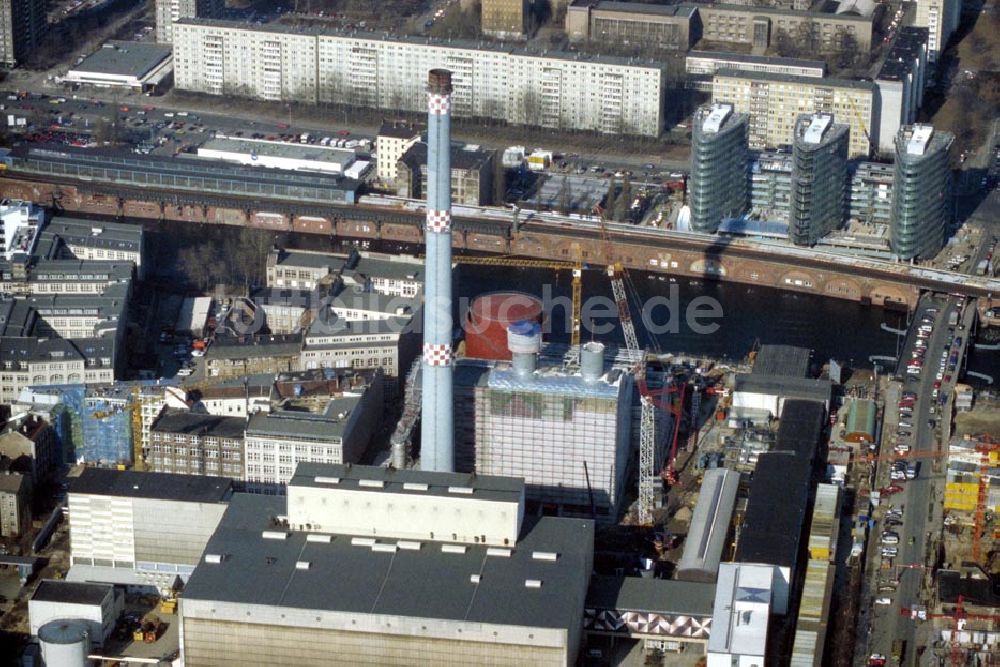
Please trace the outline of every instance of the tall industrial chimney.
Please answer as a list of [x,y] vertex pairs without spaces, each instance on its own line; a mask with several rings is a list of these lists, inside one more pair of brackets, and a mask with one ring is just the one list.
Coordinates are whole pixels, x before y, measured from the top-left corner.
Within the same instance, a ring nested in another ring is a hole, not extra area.
[[433,69],[428,74],[428,155],[426,233],[426,272],[422,366],[421,469],[442,472],[454,472],[454,441],[452,352],[451,213],[450,121],[451,71],[444,69]]

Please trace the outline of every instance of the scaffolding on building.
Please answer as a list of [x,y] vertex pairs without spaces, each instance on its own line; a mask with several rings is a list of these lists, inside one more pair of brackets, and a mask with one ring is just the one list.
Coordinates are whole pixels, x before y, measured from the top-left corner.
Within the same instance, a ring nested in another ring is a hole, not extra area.
[[421,391],[418,380],[422,360],[418,358],[413,363],[406,376],[404,385],[403,406],[403,411],[395,430],[390,438],[391,455],[388,460],[391,465],[397,469],[404,469],[412,457],[412,438],[421,411]]

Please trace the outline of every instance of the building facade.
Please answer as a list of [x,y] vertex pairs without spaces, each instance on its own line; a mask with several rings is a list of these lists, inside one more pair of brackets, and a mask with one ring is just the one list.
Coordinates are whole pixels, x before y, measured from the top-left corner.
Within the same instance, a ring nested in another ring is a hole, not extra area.
[[505,40],[522,40],[526,39],[529,26],[529,7],[528,0],[483,0],[481,4],[481,31],[486,35]]
[[[451,202],[456,205],[479,206],[492,204],[493,188],[494,165],[496,158],[495,151],[463,149],[452,149],[451,156]],[[427,179],[427,146],[423,143],[416,143],[408,149],[400,159],[396,169],[397,177],[397,194],[410,199],[424,199]]]
[[225,0],[155,0],[156,36],[156,41],[160,43],[169,43],[173,41],[173,24],[180,19],[189,18],[217,18],[221,16],[225,6]]
[[894,178],[894,165],[874,162],[861,162],[853,165],[850,184],[850,218],[863,223],[889,225],[891,217],[891,207]]
[[11,539],[16,539],[28,534],[31,524],[32,485],[30,475],[17,472],[10,469],[11,461],[0,456],[0,537]]
[[47,4],[42,0],[0,0],[0,65],[9,68],[13,68],[22,62],[40,45],[47,28]]
[[937,61],[941,53],[946,47],[950,37],[958,27],[962,5],[961,0],[918,0],[913,25],[928,29],[928,60],[933,63]]
[[894,151],[895,139],[900,127],[913,123],[922,104],[927,75],[928,57],[928,28],[907,26],[901,27],[875,79],[879,97],[880,114],[879,139],[877,148],[880,155],[891,156]]
[[[78,478],[72,480],[68,494],[71,571],[67,578],[74,581],[77,576],[90,581],[124,580],[136,586],[172,588],[178,578],[185,581],[200,559],[206,543],[216,529],[232,494],[232,480],[226,478],[126,471],[87,467]],[[72,572],[77,567],[83,568],[79,573]]]
[[817,53],[832,54],[847,50],[865,53],[871,50],[872,30],[872,17],[812,11],[799,11],[776,8],[722,4],[697,5],[701,21],[703,39],[714,42],[749,45],[755,49],[767,49],[783,34],[800,45],[807,45]]
[[385,184],[394,184],[397,180],[397,164],[409,148],[421,140],[422,129],[405,121],[384,121],[376,137],[376,177]]
[[598,0],[576,0],[566,8],[565,31],[571,41],[595,41],[633,47],[643,47],[655,49],[687,50],[700,38],[698,8],[690,5],[659,5]]
[[756,150],[792,145],[795,119],[802,113],[829,113],[840,119],[848,119],[850,130],[849,157],[868,157],[871,151],[871,145],[878,137],[869,138],[869,132],[877,132],[879,120],[879,106],[874,84],[870,82],[796,77],[785,75],[740,72],[732,70],[721,70],[713,77],[712,102],[733,103],[735,112],[749,114],[749,147]]
[[281,410],[251,415],[246,428],[246,462],[244,475],[249,487],[265,491],[272,491],[288,483],[294,474],[297,465],[304,462],[341,464],[359,462],[378,427],[383,411],[383,400],[381,374],[376,374],[370,384],[355,391],[344,392],[324,405],[323,409],[316,412]]
[[693,115],[692,158],[689,186],[689,203],[691,210],[691,227],[694,231],[712,233],[716,231],[723,217],[740,215],[745,211],[747,204],[747,133],[748,115],[735,113],[731,104],[714,104],[702,107]]
[[944,245],[946,225],[949,219],[950,151],[955,138],[950,133],[939,131],[928,125],[912,125],[901,128],[896,139],[895,169],[890,230],[890,243],[892,251],[902,259],[931,259]]
[[207,475],[243,479],[244,471],[244,436],[246,421],[243,417],[220,417],[208,414],[200,414],[181,409],[168,409],[160,415],[150,430],[146,454],[146,462],[152,472],[173,473],[185,475]]
[[407,38],[381,39],[330,33],[305,33],[280,25],[258,26],[211,20],[181,20],[174,25],[176,88],[213,95],[234,95],[271,100],[316,103],[341,103],[348,98],[358,107],[420,112],[426,109],[425,77],[428,70],[443,67],[454,72],[451,111],[454,116],[500,119],[515,125],[534,125],[558,129],[590,130],[604,133],[658,136],[662,128],[664,73],[662,66],[614,58],[549,52],[544,54],[506,48],[482,48],[475,43],[437,42]]
[[846,222],[847,160],[849,129],[847,125],[835,124],[833,115],[825,114],[800,115],[796,122],[792,158],[789,222],[790,239],[797,245],[813,245],[821,238]]

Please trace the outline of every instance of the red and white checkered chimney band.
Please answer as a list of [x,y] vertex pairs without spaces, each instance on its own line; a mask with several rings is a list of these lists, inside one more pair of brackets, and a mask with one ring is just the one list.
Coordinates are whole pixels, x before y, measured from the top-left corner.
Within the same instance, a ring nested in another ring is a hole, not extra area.
[[452,352],[451,345],[447,344],[439,344],[425,343],[423,346],[423,361],[430,366],[451,366]]
[[427,230],[434,233],[445,233],[449,231],[451,226],[451,218],[450,211],[444,210],[436,210],[428,209],[426,219]]
[[428,93],[428,110],[430,114],[444,114],[450,112],[450,96],[431,93]]

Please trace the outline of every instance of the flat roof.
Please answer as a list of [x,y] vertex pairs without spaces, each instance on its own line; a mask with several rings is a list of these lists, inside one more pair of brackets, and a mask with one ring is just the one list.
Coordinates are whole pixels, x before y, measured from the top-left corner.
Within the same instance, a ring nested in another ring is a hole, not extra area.
[[734,560],[740,563],[757,563],[793,568],[797,563],[811,481],[811,466],[794,455],[769,452],[760,455],[753,475],[748,504]]
[[88,467],[83,470],[80,476],[70,481],[69,493],[123,497],[159,499],[187,502],[214,503],[226,502],[232,492],[233,479],[211,476],[197,476],[168,473],[125,471]]
[[906,144],[906,153],[912,155],[923,155],[928,147],[934,131],[933,127],[929,125],[912,125],[912,131]]
[[101,48],[85,58],[81,63],[70,68],[70,71],[127,76],[133,76],[140,79],[158,66],[165,60],[172,57],[173,51],[172,46],[150,42],[110,41],[103,44]]
[[832,115],[820,113],[812,115],[802,137],[804,143],[815,145],[822,143],[825,132],[832,125],[833,119]]
[[789,345],[775,345],[769,344],[761,346],[757,353],[752,369],[752,375],[757,376],[774,376],[803,378],[807,377],[809,366],[810,352],[807,348]]
[[[183,594],[186,599],[347,613],[362,616],[397,616],[528,627],[571,628],[580,623],[591,565],[594,526],[592,521],[549,517],[526,519],[521,537],[507,558],[493,556],[485,545],[462,545],[461,553],[444,551],[441,543],[417,542],[417,548],[377,550],[368,545],[354,545],[350,535],[331,535],[329,541],[309,541],[307,532],[290,532],[286,539],[266,539],[262,533],[274,530],[273,518],[285,514],[284,497],[236,493],[204,553],[223,555],[222,563],[201,563],[192,574]],[[533,558],[533,552],[556,553],[556,561]],[[540,587],[526,587],[526,580],[541,581]],[[390,547],[398,545],[396,539],[378,541]],[[309,563],[307,568],[299,568],[296,563]]]
[[323,413],[318,413],[294,410],[279,410],[268,412],[259,412],[252,415],[246,425],[246,437],[272,436],[283,439],[304,439],[318,442],[339,440],[343,437],[350,415],[358,406],[363,398],[358,396],[349,396],[329,400]]
[[[447,473],[413,470],[399,470],[378,466],[350,465],[300,462],[288,484],[289,489],[294,487],[333,488],[376,493],[395,493],[424,496],[431,495],[446,497],[468,497],[499,502],[519,503],[525,487],[524,480],[519,478],[459,473]],[[380,482],[381,486],[362,485],[362,481]],[[454,489],[463,490],[459,495]]]
[[355,151],[349,149],[331,148],[318,145],[227,137],[216,137],[209,140],[199,147],[199,155],[201,150],[207,150],[251,156],[263,156],[323,163],[336,165],[343,169],[356,159]]
[[637,577],[620,577],[595,574],[591,578],[586,600],[586,608],[598,610],[612,610],[622,612],[647,612],[659,614],[712,617],[716,585],[709,583]]
[[717,133],[721,130],[722,126],[733,112],[733,104],[718,103],[712,105],[707,116],[704,117],[702,128],[704,132]]
[[[801,76],[779,73],[774,73],[751,71],[729,68],[721,68],[715,72],[715,77],[746,79],[807,85],[824,88],[848,88],[873,92],[876,86],[873,82],[826,78],[819,79],[814,77]],[[754,11],[766,9],[754,7]]]
[[769,616],[768,610],[759,609],[760,605],[769,604],[773,596],[774,573],[770,568],[727,563],[722,565],[715,599],[716,612],[713,618],[713,627],[708,646],[708,651],[747,656],[765,654]]
[[703,59],[721,62],[730,62],[752,64],[767,64],[779,66],[809,68],[818,68],[825,71],[826,65],[824,61],[774,56],[767,56],[729,52],[703,51],[693,50],[688,52],[685,60],[698,59]]
[[198,413],[194,413],[183,409],[167,408],[152,426],[150,430],[157,432],[226,438],[243,438],[247,420],[241,417],[229,417]]
[[53,602],[67,604],[94,605],[100,605],[113,589],[112,584],[87,583],[58,580],[42,580],[31,597],[31,601]]
[[814,460],[824,427],[825,406],[822,402],[789,398],[784,402],[776,439],[775,450],[792,453],[810,463]]
[[[590,4],[591,9],[595,11],[609,11],[630,13],[641,15],[678,16],[684,18],[690,18],[698,7],[692,5],[678,4],[649,4],[629,2],[622,2],[611,0],[598,0]],[[581,6],[575,2],[574,6]]]

